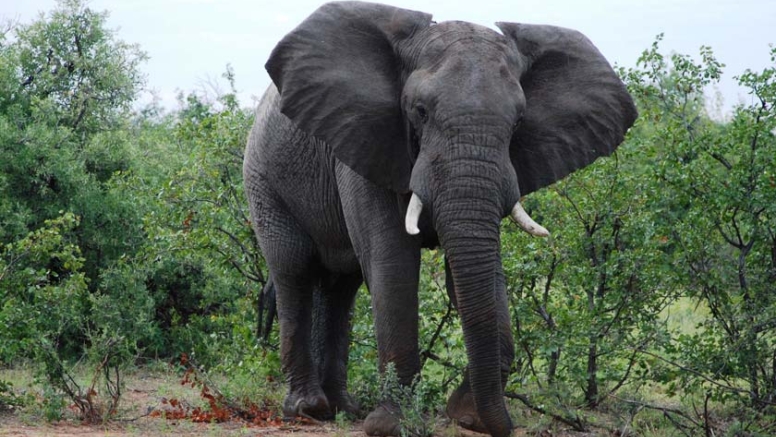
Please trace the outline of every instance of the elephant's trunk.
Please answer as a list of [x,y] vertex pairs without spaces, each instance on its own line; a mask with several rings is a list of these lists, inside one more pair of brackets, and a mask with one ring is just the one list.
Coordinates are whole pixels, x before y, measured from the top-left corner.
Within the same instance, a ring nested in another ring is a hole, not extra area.
[[481,154],[479,159],[451,166],[445,187],[441,187],[433,202],[434,224],[450,265],[469,363],[469,376],[478,414],[492,436],[508,436],[512,431],[511,421],[506,410],[503,396],[502,363],[499,334],[499,311],[507,311],[497,305],[507,305],[496,297],[496,275],[498,270],[500,243],[499,224],[504,212],[503,197],[500,192],[502,185],[497,160],[483,160]]

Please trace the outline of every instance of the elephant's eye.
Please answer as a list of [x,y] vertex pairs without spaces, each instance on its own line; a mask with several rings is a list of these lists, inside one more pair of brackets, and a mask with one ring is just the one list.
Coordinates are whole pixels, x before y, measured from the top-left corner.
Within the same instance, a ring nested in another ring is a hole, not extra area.
[[428,113],[425,107],[421,104],[417,104],[415,108],[416,111],[419,118],[422,123],[426,123],[428,119]]
[[522,117],[521,117],[513,124],[512,129],[512,131],[515,132],[517,131],[522,123]]

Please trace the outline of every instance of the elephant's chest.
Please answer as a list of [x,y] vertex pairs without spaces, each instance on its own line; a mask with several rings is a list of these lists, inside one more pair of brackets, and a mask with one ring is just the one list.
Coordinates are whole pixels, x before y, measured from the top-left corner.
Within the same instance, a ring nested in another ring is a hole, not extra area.
[[337,273],[354,273],[360,271],[360,265],[352,247],[346,248],[337,247],[319,246],[318,251],[321,264],[329,271]]

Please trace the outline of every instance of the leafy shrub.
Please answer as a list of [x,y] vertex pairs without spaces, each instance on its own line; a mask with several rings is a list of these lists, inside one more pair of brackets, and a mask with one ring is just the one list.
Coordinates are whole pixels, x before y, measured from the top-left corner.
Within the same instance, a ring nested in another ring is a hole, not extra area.
[[21,394],[22,395],[16,393],[11,382],[0,380],[0,412],[7,410],[12,410],[24,407],[31,404],[35,401],[34,397],[31,393]]
[[383,398],[393,406],[397,407],[402,437],[428,437],[432,435],[434,430],[435,412],[433,408],[434,402],[429,402],[429,398],[433,397],[433,390],[417,376],[410,387],[399,383],[397,374],[393,363],[389,363],[379,379]]

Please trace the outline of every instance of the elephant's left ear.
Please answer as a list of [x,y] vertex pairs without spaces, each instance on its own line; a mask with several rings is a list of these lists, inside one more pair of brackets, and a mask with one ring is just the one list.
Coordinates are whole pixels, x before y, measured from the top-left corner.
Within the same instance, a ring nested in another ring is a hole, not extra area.
[[504,23],[496,23],[506,37],[515,43],[525,66],[520,73],[520,82],[526,97],[526,110],[519,129],[513,134],[510,153],[516,172],[522,196],[550,184],[591,163],[600,156],[610,155],[623,140],[625,134],[638,116],[632,99],[621,80],[597,48],[582,34],[572,30],[551,26]]

